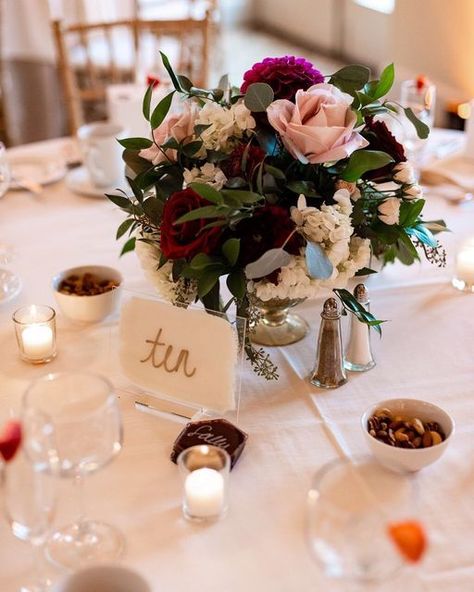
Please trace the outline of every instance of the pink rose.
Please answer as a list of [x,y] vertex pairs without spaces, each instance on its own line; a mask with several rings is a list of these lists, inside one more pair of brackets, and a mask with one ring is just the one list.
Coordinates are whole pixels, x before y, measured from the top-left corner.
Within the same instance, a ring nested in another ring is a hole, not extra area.
[[275,130],[279,133],[286,148],[290,154],[305,164],[309,163],[314,164],[336,161],[347,157],[356,150],[367,146],[368,142],[358,133],[353,130],[357,119],[356,114],[349,108],[354,98],[330,84],[322,83],[311,86],[307,91],[298,90],[295,97],[295,103],[285,99],[274,101],[267,109],[268,120]]
[[151,162],[156,165],[164,161],[167,157],[175,162],[177,155],[177,151],[172,149],[165,149],[166,157],[156,144],[161,145],[171,138],[173,138],[180,142],[192,137],[194,130],[195,121],[197,116],[197,106],[194,102],[186,101],[183,105],[183,110],[179,113],[169,114],[162,123],[161,125],[153,130],[153,136],[155,143],[149,148],[140,150],[139,156]]

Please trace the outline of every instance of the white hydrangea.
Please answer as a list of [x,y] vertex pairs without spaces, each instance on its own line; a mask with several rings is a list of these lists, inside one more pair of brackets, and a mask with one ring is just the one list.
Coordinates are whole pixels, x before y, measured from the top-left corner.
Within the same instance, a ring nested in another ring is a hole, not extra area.
[[278,276],[277,285],[265,280],[248,282],[247,286],[250,293],[254,293],[256,297],[263,301],[276,299],[316,298],[322,289],[343,288],[358,270],[368,265],[370,257],[370,240],[357,237],[352,237],[349,242],[348,257],[335,266],[331,278],[324,280],[313,279],[308,274],[304,256],[294,256],[288,266],[282,268]]
[[[158,268],[161,253],[157,242],[153,245],[137,239],[135,250],[146,278],[163,299],[175,304],[179,301],[183,303],[183,294],[181,289],[178,299],[179,283],[173,281],[172,276],[172,262],[166,262],[162,267]],[[196,294],[195,290],[191,290],[186,295],[186,302],[191,303],[195,298]],[[151,238],[148,236],[143,236],[143,238]]]
[[219,167],[212,163],[205,163],[201,168],[194,167],[190,170],[185,168],[183,173],[184,179],[184,186],[186,186],[193,182],[200,182],[208,184],[218,190],[221,190],[227,181],[227,177]]
[[248,290],[264,302],[272,299],[301,298],[315,298],[322,288],[344,287],[349,279],[353,277],[358,270],[368,265],[370,257],[370,240],[354,237],[351,222],[352,205],[348,189],[340,189],[334,195],[335,205],[324,205],[319,209],[307,206],[305,196],[300,196],[297,207],[292,209],[291,216],[301,234],[308,240],[321,245],[333,266],[333,274],[326,280],[313,279],[308,275],[303,248],[300,256],[293,256],[289,265],[281,269],[276,285],[266,280],[248,282]]
[[207,102],[201,110],[195,122],[195,125],[208,125],[210,126],[201,133],[201,138],[205,149],[230,153],[234,147],[235,143],[230,140],[233,138],[241,138],[247,130],[255,129],[255,120],[243,102],[240,101],[230,107],[224,107],[214,102]]

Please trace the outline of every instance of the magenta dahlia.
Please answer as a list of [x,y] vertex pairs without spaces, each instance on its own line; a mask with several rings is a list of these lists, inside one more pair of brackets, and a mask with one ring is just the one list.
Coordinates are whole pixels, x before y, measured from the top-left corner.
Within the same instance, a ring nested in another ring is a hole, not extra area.
[[306,90],[313,85],[319,83],[324,82],[324,77],[320,71],[315,68],[310,62],[303,58],[292,56],[285,56],[277,58],[266,58],[261,62],[254,64],[251,69],[244,74],[244,81],[240,89],[243,94],[251,84],[258,82],[265,82],[271,86],[275,95],[275,99],[284,99],[293,100],[298,89]]

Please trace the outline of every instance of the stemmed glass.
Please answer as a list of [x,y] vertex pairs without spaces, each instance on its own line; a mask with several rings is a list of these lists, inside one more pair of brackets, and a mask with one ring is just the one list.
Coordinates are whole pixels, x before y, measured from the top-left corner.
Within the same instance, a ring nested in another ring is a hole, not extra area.
[[[11,271],[2,266],[10,262],[12,256],[11,247],[5,243],[0,242],[0,303],[8,301],[15,297],[21,289],[21,279]],[[6,149],[3,143],[0,141],[0,198],[4,196],[10,186],[11,178],[11,173],[6,156]]]
[[110,462],[122,448],[122,424],[117,399],[109,382],[101,376],[80,372],[47,374],[33,383],[24,396],[24,415],[27,420],[41,426],[41,422],[51,422],[55,432],[55,450],[48,450],[41,446],[29,451],[30,457],[38,464],[47,465],[58,462],[60,476],[73,479],[78,490],[80,510],[77,520],[53,533],[46,546],[47,555],[56,564],[73,570],[87,563],[101,561],[111,561],[122,554],[124,546],[123,536],[116,528],[103,522],[85,519],[83,485],[85,476],[98,470]]
[[[54,475],[39,470],[27,457],[23,450],[19,450],[14,459],[2,467],[2,487],[4,511],[14,535],[21,540],[29,542],[33,548],[35,557],[35,568],[32,575],[31,583],[22,585],[21,592],[44,592],[49,589],[52,582],[47,577],[44,567],[44,544],[50,532],[56,504],[56,497],[57,489]],[[46,430],[44,434],[44,440],[51,438],[51,431]],[[52,443],[48,446],[53,449]]]
[[[409,107],[419,119],[431,128],[434,122],[436,91],[436,87],[422,77],[416,80],[406,80],[402,82],[401,87],[400,103],[404,107]],[[418,138],[416,131],[412,124],[406,121],[403,140],[408,153],[408,157],[415,165],[420,166],[425,146],[427,141]]]
[[404,475],[392,473],[368,458],[337,460],[327,464],[316,473],[307,500],[307,539],[311,553],[327,577],[341,582],[341,590],[383,591],[385,582],[392,584],[403,568],[403,561],[388,535],[388,524],[407,517],[413,503],[413,494],[410,479]]

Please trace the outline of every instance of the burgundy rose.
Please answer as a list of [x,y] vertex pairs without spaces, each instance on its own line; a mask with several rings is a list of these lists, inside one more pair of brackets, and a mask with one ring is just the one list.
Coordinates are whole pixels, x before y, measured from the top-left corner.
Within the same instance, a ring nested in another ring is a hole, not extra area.
[[[248,146],[247,150],[247,144],[240,143],[233,151],[227,160],[221,163],[221,167],[224,173],[228,178],[237,177],[249,178],[252,174],[257,166],[263,161],[266,155],[264,151],[259,146],[253,145]],[[245,171],[242,168],[242,160],[246,149],[247,151]]]
[[160,226],[161,236],[160,246],[163,253],[168,259],[189,259],[199,253],[212,254],[219,242],[221,234],[221,228],[217,227],[202,230],[212,219],[200,219],[180,224],[173,224],[185,214],[204,206],[211,205],[208,201],[202,198],[193,190],[189,188],[173,194],[164,204],[162,221]]
[[365,118],[365,127],[362,134],[369,142],[368,150],[376,150],[385,152],[393,158],[394,162],[387,165],[379,169],[367,172],[363,178],[372,179],[389,175],[394,164],[406,161],[404,148],[396,139],[382,120],[375,120],[373,116]]
[[287,99],[293,101],[297,90],[301,89],[305,90],[315,84],[324,82],[324,77],[320,71],[315,68],[311,63],[303,58],[299,58],[292,56],[284,56],[277,58],[266,58],[261,62],[257,63],[248,71],[244,75],[244,81],[241,87],[241,93],[245,93],[250,85],[257,82],[263,82],[269,84],[272,88],[275,95],[275,99]]
[[[256,210],[251,218],[246,218],[239,223],[236,228],[237,233],[241,240],[240,247],[239,262],[244,266],[256,260],[269,250],[273,248],[282,247],[285,242],[295,229],[295,225],[291,219],[288,210],[280,206],[274,205],[268,205]],[[299,249],[302,244],[302,240],[300,234],[294,233],[284,247],[287,252],[294,255],[299,254]]]

